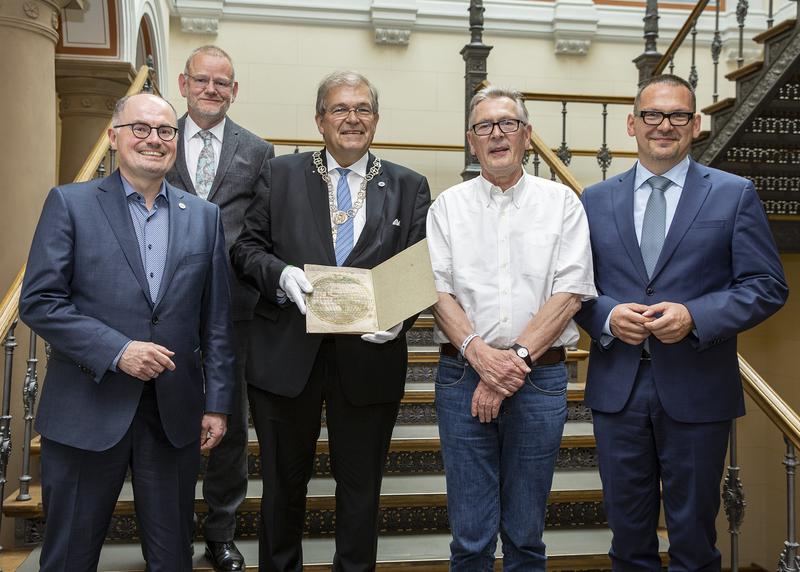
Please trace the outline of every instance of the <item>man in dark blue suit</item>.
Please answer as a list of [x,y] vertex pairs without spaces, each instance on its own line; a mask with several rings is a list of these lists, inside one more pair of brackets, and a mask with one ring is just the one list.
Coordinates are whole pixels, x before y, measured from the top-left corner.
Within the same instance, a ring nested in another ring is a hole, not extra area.
[[587,189],[581,197],[589,220],[598,298],[584,303],[575,320],[593,337],[585,400],[592,409],[608,521],[614,534],[610,553],[614,570],[660,570],[656,529],[662,495],[670,542],[670,570],[720,570],[720,554],[716,547],[715,519],[720,505],[719,489],[731,420],[745,413],[738,368],[736,335],[766,319],[783,305],[788,293],[782,267],[759,197],[749,180],[695,163],[688,155],[693,137],[700,133],[700,116],[695,113],[695,97],[691,86],[679,77],[657,76],[641,84],[627,124],[628,134],[637,138],[638,162],[630,171]]
[[102,544],[126,473],[130,469],[143,552],[149,571],[181,572],[190,570],[194,491],[201,449],[213,448],[223,437],[233,398],[234,367],[226,252],[218,207],[165,183],[164,176],[176,159],[176,115],[170,104],[157,96],[142,94],[124,98],[115,107],[109,138],[119,160],[119,169],[106,179],[54,188],[47,197],[31,248],[20,301],[20,317],[53,347],[35,427],[42,436],[41,468],[46,531],[40,561],[41,571],[78,572],[96,570]]

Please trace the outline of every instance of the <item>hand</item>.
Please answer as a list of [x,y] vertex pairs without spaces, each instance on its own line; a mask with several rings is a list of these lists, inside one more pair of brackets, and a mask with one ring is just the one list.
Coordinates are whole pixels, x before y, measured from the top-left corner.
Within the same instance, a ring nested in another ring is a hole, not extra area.
[[471,405],[471,413],[473,417],[477,417],[481,423],[487,423],[498,417],[501,403],[505,397],[491,388],[481,379],[473,394]]
[[174,356],[173,352],[162,346],[151,342],[132,341],[125,349],[117,364],[117,368],[125,373],[143,381],[147,381],[155,378],[166,369],[175,371],[175,365],[170,358]]
[[226,432],[227,422],[227,415],[223,414],[206,412],[201,420],[201,431],[200,436],[201,450],[210,450],[219,444]]
[[662,342],[666,344],[676,343],[682,340],[691,332],[694,327],[693,320],[690,313],[686,307],[682,304],[670,302],[663,302],[650,306],[642,315],[653,320],[643,326],[654,335]]
[[632,303],[624,303],[613,307],[610,317],[609,325],[612,333],[615,337],[630,345],[637,345],[643,342],[651,333],[645,326],[645,324],[652,321],[652,317],[643,314],[650,308],[642,304]]
[[387,331],[379,331],[372,333],[362,334],[361,339],[367,342],[378,344],[382,344],[396,339],[403,325],[401,322]]
[[475,338],[467,347],[467,359],[478,373],[482,382],[495,391],[506,397],[510,396],[520,388],[524,383],[525,376],[531,371],[522,359],[518,357],[514,351],[496,349],[489,346],[479,338]]
[[289,265],[284,268],[279,279],[279,286],[286,294],[289,299],[296,304],[301,314],[306,315],[305,294],[313,292],[313,287],[306,277],[304,272],[300,268]]

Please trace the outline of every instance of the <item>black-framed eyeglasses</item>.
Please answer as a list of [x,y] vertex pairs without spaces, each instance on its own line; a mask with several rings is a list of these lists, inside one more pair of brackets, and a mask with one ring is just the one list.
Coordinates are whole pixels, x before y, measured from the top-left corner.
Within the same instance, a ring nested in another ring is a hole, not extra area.
[[234,82],[233,80],[214,79],[213,81],[209,78],[205,76],[195,76],[188,73],[184,73],[184,76],[190,79],[194,84],[202,89],[206,89],[212,82],[217,91],[225,92],[232,89]]
[[688,124],[694,116],[695,112],[677,111],[668,113],[652,110],[643,110],[639,112],[639,114],[645,124],[653,126],[660,125],[666,117],[672,126],[684,126]]
[[371,118],[374,114],[372,108],[365,106],[350,107],[342,106],[336,106],[326,112],[336,119],[341,119],[349,117],[350,113],[354,111],[358,118],[366,119]]
[[509,134],[518,131],[521,126],[525,124],[524,120],[516,119],[504,119],[495,122],[485,121],[474,124],[471,128],[474,133],[479,136],[489,136],[493,131],[496,124],[502,133]]
[[112,126],[115,128],[129,127],[136,138],[144,140],[148,138],[152,130],[155,130],[158,136],[161,140],[166,142],[171,141],[175,138],[179,130],[177,127],[167,125],[153,126],[143,123],[139,122],[135,123],[116,125]]

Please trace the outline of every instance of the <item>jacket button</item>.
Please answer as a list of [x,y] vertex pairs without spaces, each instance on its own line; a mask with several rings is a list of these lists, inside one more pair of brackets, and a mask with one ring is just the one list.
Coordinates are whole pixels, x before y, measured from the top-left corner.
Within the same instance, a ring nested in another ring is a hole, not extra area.
[[155,325],[159,323],[159,319],[157,315],[154,315],[151,320],[151,322],[154,326]]
[[654,294],[654,290],[652,287],[648,287],[646,290],[646,294],[649,296],[651,296]]

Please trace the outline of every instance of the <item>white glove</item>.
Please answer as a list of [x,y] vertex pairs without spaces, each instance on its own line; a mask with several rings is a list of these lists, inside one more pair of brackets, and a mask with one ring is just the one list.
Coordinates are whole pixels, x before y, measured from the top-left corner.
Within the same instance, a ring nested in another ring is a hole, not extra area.
[[291,265],[287,265],[282,272],[279,281],[279,285],[289,299],[296,304],[301,314],[306,315],[305,294],[313,292],[313,287],[306,277],[302,269]]
[[379,331],[372,333],[362,334],[361,339],[367,342],[378,344],[382,344],[395,339],[402,328],[402,322],[393,327],[387,331]]

